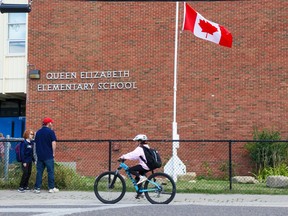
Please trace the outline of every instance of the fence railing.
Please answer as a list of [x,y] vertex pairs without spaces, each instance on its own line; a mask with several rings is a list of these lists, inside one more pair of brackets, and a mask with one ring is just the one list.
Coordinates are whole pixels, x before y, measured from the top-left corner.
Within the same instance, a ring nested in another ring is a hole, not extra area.
[[[258,181],[255,171],[255,163],[251,158],[248,151],[245,147],[246,143],[260,142],[281,143],[288,143],[288,140],[204,140],[149,140],[149,145],[159,151],[161,156],[163,165],[158,171],[169,173],[177,183],[177,190],[185,192],[206,192],[213,191],[216,193],[230,192],[241,193],[279,193],[283,193],[283,187],[277,188],[267,188],[266,182],[262,182]],[[72,170],[80,176],[90,178],[94,178],[102,172],[109,170],[115,170],[118,166],[117,159],[122,155],[135,149],[138,144],[130,140],[58,140],[55,159],[56,162]],[[16,162],[14,148],[20,139],[5,139],[1,140],[5,145],[4,160],[0,162],[2,165],[0,177],[5,179],[9,178],[9,166]],[[136,162],[127,161],[128,165],[132,166]]]

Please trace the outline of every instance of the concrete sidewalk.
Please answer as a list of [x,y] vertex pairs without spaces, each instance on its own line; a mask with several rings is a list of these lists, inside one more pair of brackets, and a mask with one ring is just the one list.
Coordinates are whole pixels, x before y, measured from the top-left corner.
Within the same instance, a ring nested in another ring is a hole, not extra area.
[[[61,191],[58,193],[49,194],[48,191],[42,190],[40,194],[36,194],[30,191],[24,193],[20,193],[16,190],[0,190],[0,206],[25,205],[96,205],[103,204],[95,197],[94,192],[70,191]],[[232,194],[211,195],[207,194],[182,194],[177,194],[171,204],[184,204],[207,205],[232,206],[260,206],[283,207],[288,207],[288,195],[254,195]],[[135,193],[129,193],[127,192],[122,200],[117,204],[151,204],[144,198],[139,200],[134,198]]]

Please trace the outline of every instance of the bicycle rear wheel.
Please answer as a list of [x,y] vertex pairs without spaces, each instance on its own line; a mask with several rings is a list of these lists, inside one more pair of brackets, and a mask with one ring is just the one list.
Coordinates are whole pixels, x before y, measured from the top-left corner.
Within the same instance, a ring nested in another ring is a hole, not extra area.
[[112,171],[108,171],[101,174],[95,179],[94,188],[94,192],[97,198],[102,202],[106,204],[113,204],[118,202],[122,199],[125,194],[126,190],[126,185],[125,181],[121,175],[116,173]]
[[[174,198],[176,193],[176,185],[174,181],[168,174],[164,173],[155,173],[151,175],[150,175],[144,185],[144,189],[148,189],[150,191],[145,192],[145,196],[148,201],[153,204],[167,204],[171,202]],[[153,183],[155,183],[161,188],[159,188]]]

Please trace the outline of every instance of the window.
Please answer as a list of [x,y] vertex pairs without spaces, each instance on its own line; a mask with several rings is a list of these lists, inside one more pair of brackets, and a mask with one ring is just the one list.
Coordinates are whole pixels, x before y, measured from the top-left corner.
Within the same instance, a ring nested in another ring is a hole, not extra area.
[[0,117],[12,117],[25,116],[26,110],[26,102],[23,100],[9,100],[5,101],[0,101]]
[[25,54],[26,34],[26,13],[9,13],[8,16],[8,42],[9,54]]

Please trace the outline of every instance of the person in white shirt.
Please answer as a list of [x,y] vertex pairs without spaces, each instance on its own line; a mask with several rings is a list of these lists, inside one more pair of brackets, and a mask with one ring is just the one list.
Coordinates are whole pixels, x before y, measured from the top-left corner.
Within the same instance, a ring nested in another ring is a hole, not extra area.
[[[138,134],[133,140],[138,142],[138,146],[132,151],[128,153],[121,156],[120,159],[125,160],[138,160],[138,164],[129,168],[130,173],[133,175],[135,175],[135,179],[140,188],[141,188],[143,181],[144,183],[147,179],[145,175],[150,170],[146,164],[141,158],[142,157],[146,162],[146,159],[143,148],[142,147],[144,146],[148,148],[150,148],[147,142],[148,139],[146,135],[142,134]],[[140,195],[138,192],[136,198],[138,199]]]

